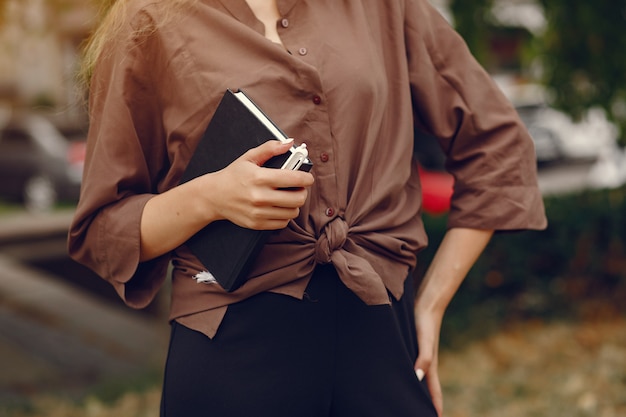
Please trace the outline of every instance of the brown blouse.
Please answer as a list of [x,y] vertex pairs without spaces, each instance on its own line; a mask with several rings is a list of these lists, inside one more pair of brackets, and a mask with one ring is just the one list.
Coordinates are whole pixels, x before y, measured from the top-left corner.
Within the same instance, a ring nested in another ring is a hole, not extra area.
[[[149,303],[164,282],[169,262],[173,265],[171,318],[213,337],[229,304],[266,290],[301,298],[316,264],[333,263],[344,283],[368,304],[389,303],[389,295],[401,297],[404,279],[416,262],[416,252],[428,243],[421,219],[420,183],[413,155],[414,125],[437,137],[447,157],[447,167],[456,180],[448,226],[504,230],[545,228],[546,222],[541,195],[537,187],[534,146],[513,109],[487,74],[473,59],[462,40],[425,0],[277,0],[282,19],[276,25],[284,47],[265,39],[263,27],[243,0],[201,0],[165,22],[154,0],[133,0],[120,36],[106,47],[93,76],[90,99],[91,121],[82,193],[69,236],[70,255],[109,281],[128,305],[139,309]],[[198,283],[193,277],[205,269],[185,246],[157,259],[140,264],[140,219],[145,202],[153,196],[175,186],[226,88],[243,89],[290,136],[307,143],[314,166],[315,183],[298,218],[285,229],[275,233],[261,253],[245,286],[228,294],[216,284]]]

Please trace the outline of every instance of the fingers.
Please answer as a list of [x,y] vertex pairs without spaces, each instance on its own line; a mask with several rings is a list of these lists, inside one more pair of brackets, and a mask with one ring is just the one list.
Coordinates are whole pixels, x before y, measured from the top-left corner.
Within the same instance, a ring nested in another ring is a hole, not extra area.
[[262,207],[257,209],[253,209],[248,212],[246,216],[235,222],[241,226],[252,229],[259,230],[274,230],[281,229],[287,226],[290,221],[299,215],[299,208],[295,208],[291,209],[279,207]]
[[[300,171],[266,168],[260,167],[249,180],[257,186],[271,188],[281,192],[288,191],[297,191],[312,186],[314,182],[314,178],[311,173]],[[275,195],[277,198],[278,194]]]
[[419,355],[415,362],[414,367],[417,376],[420,381],[426,379],[427,386],[434,406],[439,416],[442,416],[443,406],[443,398],[441,386],[438,373],[438,359],[439,339],[440,319],[431,317],[427,314],[421,314],[416,317],[416,326]]
[[250,204],[257,207],[271,207],[292,209],[301,207],[305,204],[308,194],[308,190],[303,187],[291,188],[287,189],[281,188],[259,188],[251,189],[249,195]]
[[442,390],[438,373],[438,366],[436,358],[433,358],[429,355],[420,355],[415,364],[415,369],[416,375],[420,381],[425,380],[434,406],[437,411],[439,417],[443,415],[443,397]]
[[251,149],[242,155],[242,158],[254,163],[259,166],[261,166],[271,158],[274,156],[281,155],[288,151],[293,145],[293,140],[291,137],[288,141],[282,142],[278,140],[269,140],[262,144],[256,147]]
[[438,374],[438,370],[434,369],[429,374],[427,377],[427,383],[433,404],[437,412],[438,416],[443,416],[443,396],[440,382]]
[[292,189],[288,190],[276,189],[252,188],[249,197],[249,203],[250,207],[246,217],[251,222],[248,227],[259,229],[277,229],[285,227],[291,219],[295,219],[300,213],[300,208],[305,204],[309,191],[305,188]]
[[428,373],[435,360],[438,347],[438,342],[436,339],[434,331],[428,324],[423,324],[423,320],[417,320],[417,325],[418,347],[419,355],[415,363],[414,367],[416,371],[416,374],[420,380]]
[[[258,230],[274,230],[286,227],[289,221],[299,216],[299,210],[306,202],[308,194],[308,187],[313,184],[313,176],[306,172],[259,167],[253,160],[260,161],[281,147],[273,145],[262,145],[241,157],[226,168],[213,174],[211,192],[206,195],[210,199],[219,219],[227,219],[240,226]],[[265,156],[257,158],[260,154]]]
[[431,367],[432,362],[433,358],[431,354],[427,351],[421,351],[420,349],[420,353],[417,359],[414,367],[417,375],[421,381],[428,372]]
[[[314,181],[313,176],[309,173],[296,170],[278,170],[271,168],[266,168],[260,171],[247,173],[255,176],[250,178],[258,186],[268,186],[274,188],[291,189],[295,188],[310,187]],[[283,143],[277,140],[269,140],[261,145],[248,151],[240,157],[238,162],[242,161],[251,162],[259,168],[272,157],[283,154],[289,150],[293,144],[293,138],[288,141]]]

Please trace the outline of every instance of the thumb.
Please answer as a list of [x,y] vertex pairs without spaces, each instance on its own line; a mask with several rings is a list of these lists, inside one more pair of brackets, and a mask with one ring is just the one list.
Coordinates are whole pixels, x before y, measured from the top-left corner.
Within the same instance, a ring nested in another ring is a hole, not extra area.
[[428,351],[424,349],[424,350],[420,352],[414,366],[415,371],[418,378],[421,382],[425,376],[428,372],[432,364],[433,360],[433,355]]
[[289,150],[293,144],[293,138],[290,138],[286,141],[282,142],[278,140],[269,140],[262,144],[246,152],[242,157],[243,158],[260,166],[264,165],[268,160],[275,156],[283,154]]
[[423,359],[420,355],[415,363],[414,367],[416,375],[420,381],[422,381],[430,367],[431,361]]

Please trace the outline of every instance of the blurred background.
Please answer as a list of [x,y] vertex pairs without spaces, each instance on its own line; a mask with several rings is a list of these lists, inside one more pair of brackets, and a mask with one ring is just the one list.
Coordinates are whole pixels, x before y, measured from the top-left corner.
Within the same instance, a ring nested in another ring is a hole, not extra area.
[[[544,194],[550,225],[546,231],[497,234],[451,303],[443,328],[440,362],[447,416],[592,416],[609,417],[626,416],[626,111],[626,0],[431,0],[463,37],[518,110],[535,143],[540,186]],[[110,286],[66,256],[66,233],[79,192],[88,123],[84,93],[76,82],[81,46],[96,23],[99,9],[107,0],[0,0],[0,416],[158,416],[159,388],[167,341],[168,288],[164,288],[153,304],[140,312],[123,307]],[[431,138],[424,138],[417,152],[421,165],[427,229],[434,248],[444,232],[452,180],[443,170],[441,154]],[[418,280],[434,251],[428,248],[422,255],[416,276]]]

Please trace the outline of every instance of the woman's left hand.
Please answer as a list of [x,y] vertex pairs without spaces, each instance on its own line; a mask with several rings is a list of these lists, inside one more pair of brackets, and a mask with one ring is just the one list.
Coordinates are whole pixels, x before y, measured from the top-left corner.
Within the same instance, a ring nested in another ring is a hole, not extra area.
[[443,396],[438,371],[438,362],[439,340],[441,321],[442,317],[438,314],[434,312],[420,311],[415,310],[419,355],[415,363],[415,370],[417,375],[420,380],[426,377],[426,382],[430,393],[433,404],[439,416],[442,416],[443,410]]
[[460,228],[451,228],[446,233],[430,265],[423,278],[419,288],[414,307],[419,353],[415,366],[418,377],[425,376],[432,400],[439,416],[442,416],[443,405],[442,390],[438,373],[438,356],[440,331],[444,313],[447,307],[467,273],[487,244],[493,234],[493,230],[484,230]]

